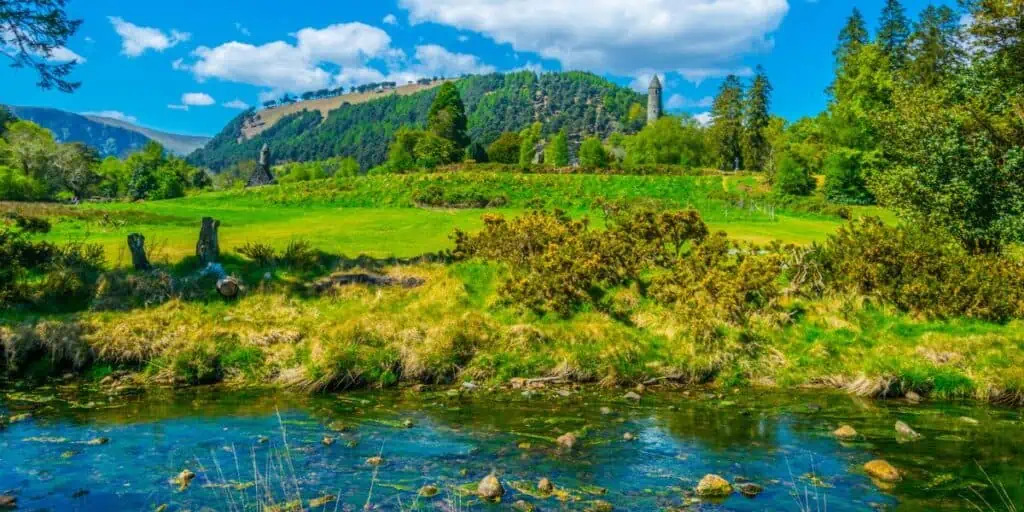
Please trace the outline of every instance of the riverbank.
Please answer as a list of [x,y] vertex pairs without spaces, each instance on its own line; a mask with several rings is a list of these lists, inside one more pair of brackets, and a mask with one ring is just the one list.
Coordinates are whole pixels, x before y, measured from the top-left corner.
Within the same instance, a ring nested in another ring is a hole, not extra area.
[[54,315],[8,315],[0,332],[21,380],[33,383],[70,372],[95,383],[127,371],[133,376],[117,385],[195,385],[224,382],[236,387],[267,385],[310,392],[363,387],[391,387],[401,383],[505,385],[534,377],[610,387],[652,383],[704,384],[723,388],[756,386],[783,389],[817,386],[841,388],[862,396],[902,396],[911,391],[935,399],[971,398],[991,402],[1019,404],[1024,372],[1024,326],[1019,321],[997,324],[975,321],[923,321],[862,299],[792,300],[786,307],[802,313],[785,327],[723,332],[717,343],[705,344],[690,337],[676,314],[654,302],[624,293],[615,314],[591,310],[568,318],[524,312],[502,304],[497,291],[507,271],[499,265],[475,261],[451,264],[425,263],[388,268],[388,276],[421,280],[423,285],[410,288],[355,285],[338,287],[317,295],[286,275],[249,283],[249,291],[237,301],[177,298],[156,306]]

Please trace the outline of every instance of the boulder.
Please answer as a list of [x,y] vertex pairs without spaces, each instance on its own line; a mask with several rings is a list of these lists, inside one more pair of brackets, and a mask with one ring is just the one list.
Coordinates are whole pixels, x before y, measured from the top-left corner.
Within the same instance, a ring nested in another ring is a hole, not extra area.
[[173,480],[172,478],[172,483],[178,485],[179,489],[183,491],[188,488],[191,482],[195,477],[195,473],[188,469],[183,469]]
[[885,460],[877,459],[869,462],[864,465],[865,472],[872,478],[884,482],[898,482],[901,478],[899,471]]
[[857,432],[852,426],[848,425],[842,425],[832,433],[836,438],[843,439],[852,439],[858,436]]
[[99,437],[86,441],[85,444],[89,446],[98,446],[105,445],[109,443],[109,439],[105,437]]
[[484,478],[478,485],[477,490],[477,494],[481,499],[492,501],[499,500],[505,494],[505,490],[496,476],[492,473]]
[[701,479],[696,488],[696,494],[703,498],[726,497],[730,495],[733,490],[728,481],[717,475],[709,474]]
[[908,391],[905,395],[905,399],[912,403],[919,403],[923,398],[917,393],[913,391]]
[[575,434],[569,432],[557,438],[556,443],[562,448],[569,451],[573,450],[578,440]]

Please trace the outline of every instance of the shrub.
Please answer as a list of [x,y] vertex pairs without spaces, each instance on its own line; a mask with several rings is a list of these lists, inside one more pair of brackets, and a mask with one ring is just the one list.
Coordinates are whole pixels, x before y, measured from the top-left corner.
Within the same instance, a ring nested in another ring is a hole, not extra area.
[[953,317],[960,316],[995,321],[1003,321],[1024,315],[1024,263],[1009,256],[997,254],[971,254],[948,233],[936,229],[911,225],[887,226],[878,218],[867,218],[846,225],[828,239],[822,250],[822,257],[829,284],[835,289],[876,297],[903,310],[931,317]]
[[566,167],[569,163],[569,158],[568,137],[564,129],[554,135],[545,149],[544,156],[544,160],[547,165],[557,167]]
[[75,242],[56,247],[44,269],[44,277],[38,288],[39,300],[43,305],[65,308],[72,306],[81,306],[94,296],[95,287],[105,263],[104,251],[101,245]]
[[306,271],[316,268],[320,263],[320,255],[307,240],[293,240],[288,244],[279,261],[285,266],[295,270]]
[[487,153],[489,161],[497,163],[512,164],[519,162],[522,143],[522,139],[519,134],[511,132],[503,132],[487,149]]
[[175,294],[174,281],[170,274],[163,270],[155,269],[150,271],[141,273],[133,273],[122,271],[107,272],[101,275],[96,286],[96,293],[92,305],[92,309],[100,311],[113,310],[127,310],[140,307],[149,307],[161,304],[170,300]]
[[176,379],[190,385],[197,385],[212,384],[221,380],[223,376],[223,371],[217,346],[211,342],[192,346],[175,354],[171,363],[171,369]]
[[804,167],[800,166],[793,157],[786,155],[781,158],[776,173],[774,187],[776,191],[786,194],[800,196],[805,196],[813,192],[816,186],[814,179]]
[[426,132],[419,139],[414,148],[414,154],[417,165],[423,168],[430,169],[457,161],[458,160],[452,156],[458,152],[455,145],[451,140],[438,136],[431,132]]
[[458,208],[483,208],[504,206],[508,201],[506,196],[481,185],[460,186],[452,187],[443,187],[439,185],[431,185],[423,189],[416,191],[413,196],[414,203],[420,206]]
[[276,260],[276,251],[268,244],[253,242],[248,242],[235,250],[252,260],[262,267],[272,266]]
[[466,150],[467,158],[476,163],[487,163],[489,158],[486,150],[482,144],[478,141],[472,142]]
[[596,137],[590,137],[583,141],[579,150],[579,155],[580,165],[585,168],[592,169],[604,169],[608,167],[609,163],[609,157],[600,140]]

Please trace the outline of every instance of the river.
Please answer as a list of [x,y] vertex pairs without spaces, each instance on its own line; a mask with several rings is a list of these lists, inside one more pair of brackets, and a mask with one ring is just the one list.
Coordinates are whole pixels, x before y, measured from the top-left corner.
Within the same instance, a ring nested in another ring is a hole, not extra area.
[[[972,404],[911,404],[902,400],[877,401],[824,392],[786,393],[753,391],[669,390],[645,393],[639,402],[622,397],[625,392],[549,387],[531,392],[486,390],[383,391],[311,396],[265,391],[235,391],[226,389],[158,390],[136,395],[101,395],[70,385],[1,394],[0,413],[19,420],[0,430],[0,494],[16,497],[18,510],[299,510],[348,510],[529,510],[678,510],[794,511],[929,510],[1010,510],[1024,502],[1024,425],[1020,411]],[[752,498],[736,492],[724,499],[699,499],[692,491],[705,474],[718,474],[734,484],[757,483],[764,491]],[[871,480],[863,470],[864,463],[883,458],[899,470],[903,480],[891,485]],[[506,491],[499,505],[483,503],[474,494],[476,483],[493,472]],[[923,437],[913,442],[897,442],[894,422],[905,421]],[[856,428],[857,438],[841,442],[831,432],[844,423]],[[571,451],[559,446],[555,439],[569,431],[579,439]],[[535,488],[540,478],[549,478],[555,489],[550,495]],[[196,474],[186,487],[174,480],[186,469]],[[436,496],[419,496],[425,485],[437,488]]]

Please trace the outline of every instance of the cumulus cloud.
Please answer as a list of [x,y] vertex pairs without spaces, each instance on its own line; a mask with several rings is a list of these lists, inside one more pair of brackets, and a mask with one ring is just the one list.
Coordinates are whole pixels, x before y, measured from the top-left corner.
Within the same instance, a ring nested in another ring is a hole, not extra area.
[[517,51],[534,52],[544,57],[558,60],[565,68],[576,69],[580,68],[633,76],[645,69],[668,70],[677,69],[682,65],[704,67],[728,64],[743,54],[772,47],[771,33],[778,28],[788,9],[787,0],[604,0],[589,2],[574,0],[521,0],[514,2],[496,2],[492,0],[399,0],[400,6],[409,11],[411,23],[433,22],[484,34],[498,42],[511,44]]
[[250,105],[239,99],[235,99],[223,104],[224,107],[233,109],[244,110],[250,108]]
[[389,13],[389,14],[385,16],[382,20],[383,24],[393,25],[397,25],[398,23],[398,18],[393,14]]
[[333,24],[322,29],[304,28],[294,34],[295,42],[275,41],[258,46],[234,41],[212,48],[204,46],[198,48],[192,53],[196,60],[194,64],[175,64],[176,69],[190,69],[199,81],[212,78],[261,86],[277,91],[304,91],[328,87],[332,82],[332,74],[322,68],[322,64],[330,64],[344,68],[364,66],[369,60],[380,59],[390,62],[399,62],[405,57],[401,50],[392,48],[390,36],[381,29],[361,23]]
[[94,111],[82,112],[82,115],[94,116],[118,120],[130,123],[137,123],[137,118],[119,111],[111,110],[104,110],[102,111]]
[[191,34],[173,29],[168,33],[156,28],[139,26],[126,21],[120,17],[112,16],[108,18],[117,34],[122,37],[122,54],[131,57],[138,57],[150,49],[160,52],[177,45],[190,39]]
[[[48,54],[38,50],[27,48],[28,52],[49,62],[58,63],[76,62],[80,64],[85,63],[86,59],[66,47],[60,46],[52,49]],[[16,38],[13,33],[5,29],[0,29],[0,51],[6,52],[13,54],[21,51],[17,46]]]
[[711,96],[707,96],[697,99],[691,99],[678,94],[672,94],[666,102],[666,108],[673,110],[695,108],[701,108],[705,109],[711,107],[714,101]]
[[216,103],[213,97],[208,94],[199,92],[184,93],[181,98],[181,104],[188,106],[209,106]]

